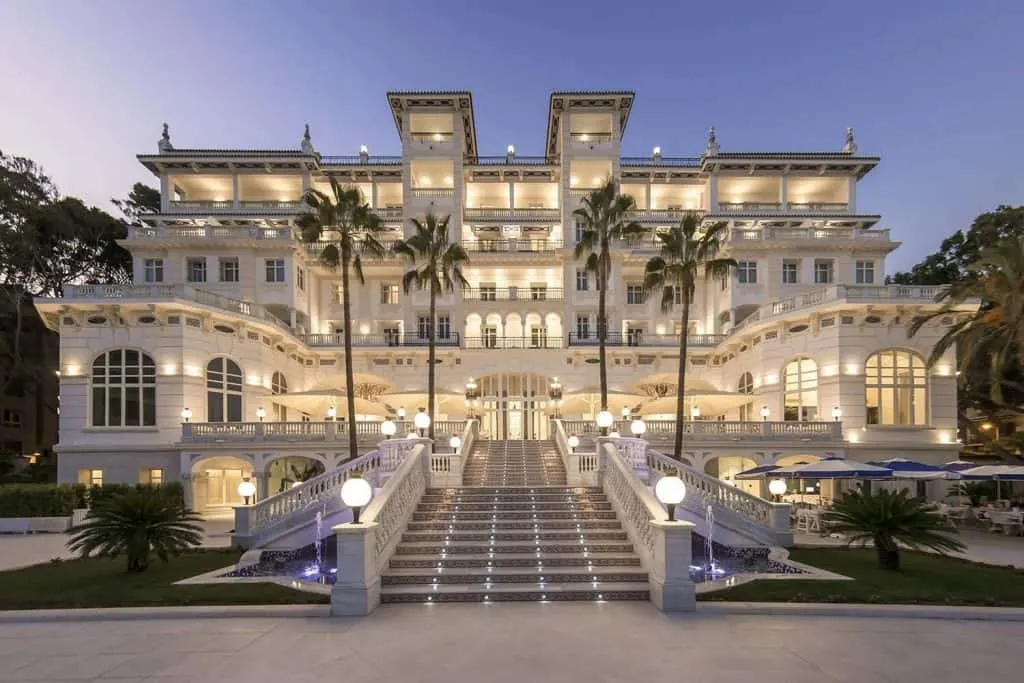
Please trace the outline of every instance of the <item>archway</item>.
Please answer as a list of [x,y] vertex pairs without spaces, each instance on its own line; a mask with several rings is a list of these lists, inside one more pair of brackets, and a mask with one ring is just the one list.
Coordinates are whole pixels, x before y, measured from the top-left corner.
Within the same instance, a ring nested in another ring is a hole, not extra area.
[[491,439],[508,440],[545,440],[550,438],[549,419],[546,410],[551,380],[548,376],[530,373],[499,373],[481,377],[477,382],[483,408],[481,424],[482,434]]
[[244,457],[226,456],[216,456],[198,460],[192,466],[190,480],[192,488],[192,507],[195,511],[208,517],[228,517],[233,515],[233,507],[243,504],[244,500],[237,492],[238,486],[244,479],[253,477],[254,467],[252,460]]
[[750,493],[757,495],[760,490],[760,483],[756,480],[736,480],[734,475],[757,466],[756,461],[749,457],[744,456],[722,455],[720,456],[713,456],[704,464],[704,472]]
[[267,476],[267,495],[274,495],[290,488],[293,484],[307,480],[326,471],[325,463],[319,458],[311,456],[283,456],[274,459],[267,463],[265,472]]

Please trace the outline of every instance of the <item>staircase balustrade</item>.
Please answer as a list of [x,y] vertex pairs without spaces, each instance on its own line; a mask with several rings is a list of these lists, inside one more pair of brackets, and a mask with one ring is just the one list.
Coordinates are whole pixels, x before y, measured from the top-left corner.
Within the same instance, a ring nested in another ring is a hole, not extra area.
[[572,486],[598,486],[598,474],[600,470],[600,460],[597,453],[589,450],[571,449],[568,445],[568,435],[562,420],[553,420],[556,447],[562,459],[566,471],[567,485]]

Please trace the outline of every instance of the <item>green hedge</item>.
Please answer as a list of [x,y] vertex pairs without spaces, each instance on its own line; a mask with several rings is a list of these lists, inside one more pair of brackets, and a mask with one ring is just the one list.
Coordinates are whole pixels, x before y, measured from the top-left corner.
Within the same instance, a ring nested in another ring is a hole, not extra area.
[[[12,484],[0,486],[0,518],[41,517],[52,517],[71,516],[73,509],[91,507],[123,492],[148,486],[144,484],[110,484],[102,486],[88,487],[81,484]],[[180,482],[172,482],[161,486],[184,505],[184,488]]]

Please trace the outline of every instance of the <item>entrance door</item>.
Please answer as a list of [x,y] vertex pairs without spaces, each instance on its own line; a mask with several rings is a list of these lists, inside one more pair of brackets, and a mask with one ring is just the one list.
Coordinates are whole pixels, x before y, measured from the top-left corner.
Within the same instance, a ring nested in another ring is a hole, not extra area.
[[522,402],[518,401],[508,401],[508,439],[513,440],[520,440],[524,438],[523,431],[523,413]]

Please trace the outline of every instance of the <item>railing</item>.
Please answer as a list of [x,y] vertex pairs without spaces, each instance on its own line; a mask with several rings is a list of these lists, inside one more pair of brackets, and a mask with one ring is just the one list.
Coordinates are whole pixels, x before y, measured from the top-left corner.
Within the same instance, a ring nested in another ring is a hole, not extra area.
[[777,202],[718,202],[718,211],[723,212],[777,212],[781,210],[781,203]]
[[[311,256],[319,258],[325,248],[332,246],[340,250],[340,242],[335,240],[320,240],[312,242],[304,242],[305,251]],[[378,240],[385,252],[379,258],[389,258],[391,255],[391,249],[398,240]],[[361,242],[356,247],[360,255],[364,257],[372,255]]]
[[[415,335],[399,333],[384,333],[380,334],[352,334],[352,345],[362,347],[410,347],[425,348],[429,346],[429,339]],[[299,337],[308,347],[344,346],[344,333],[319,333],[303,335]],[[454,332],[445,337],[435,337],[435,347],[456,347],[460,345],[460,334]]]
[[497,166],[506,165],[521,166],[526,165],[541,166],[556,165],[553,160],[543,156],[524,156],[514,155],[498,156],[480,156],[473,159],[467,159],[464,165],[469,166],[479,165],[482,166]]
[[320,155],[318,158],[321,165],[400,165],[404,159],[400,156],[372,155],[360,156],[342,156]]
[[613,133],[570,133],[569,136],[572,143],[602,143],[611,142],[613,139]]
[[738,229],[731,230],[730,237],[733,241],[820,240],[860,240],[889,241],[889,230],[869,230],[857,228],[763,228],[754,230]]
[[845,213],[849,211],[849,205],[845,202],[814,202],[796,203],[790,202],[787,207],[790,211],[797,212],[840,213]]
[[414,188],[411,190],[414,197],[421,198],[454,198],[454,188],[438,188],[434,189],[420,188]]
[[597,477],[600,470],[600,459],[598,453],[592,450],[571,449],[568,445],[568,436],[561,420],[552,420],[556,446],[567,473],[567,485],[572,486],[595,486],[598,482]]
[[229,209],[234,208],[234,202],[231,200],[168,200],[167,205],[168,209],[187,210],[210,209]]
[[395,220],[402,220],[404,213],[404,208],[400,206],[394,207],[380,207],[372,210],[377,216],[386,221]]
[[528,286],[521,287],[463,289],[462,294],[463,301],[481,301],[485,302],[504,301],[520,302],[525,301],[535,302],[552,301],[560,302],[564,300],[564,293],[562,288],[532,288]]
[[407,137],[410,141],[422,143],[441,142],[451,142],[454,138],[454,133],[450,132],[410,132]]
[[642,157],[620,157],[620,165],[626,167],[658,166],[679,167],[698,167],[700,164],[700,157],[672,157],[660,156]]
[[524,337],[500,336],[476,336],[464,338],[463,349],[486,349],[497,350],[520,349],[557,349],[564,348],[564,341],[560,336]]
[[[680,335],[664,335],[641,333],[610,333],[606,335],[605,346],[658,347],[678,347],[680,343]],[[720,334],[689,334],[687,342],[689,347],[713,347],[725,340],[728,335]],[[598,346],[599,342],[596,332],[591,335],[581,336],[574,332],[570,332],[568,340],[568,346]]]
[[188,211],[223,210],[277,210],[293,212],[299,211],[303,206],[303,202],[299,200],[239,200],[237,203],[231,200],[171,200],[166,203],[169,210]]
[[478,421],[471,419],[457,424],[462,424],[461,433],[453,430],[453,434],[459,434],[461,442],[458,452],[453,452],[448,445],[449,439],[442,436],[443,432],[439,427],[435,432],[435,448],[429,457],[430,487],[442,487],[461,486],[464,465],[471,451],[478,434]]
[[[339,421],[280,422],[272,421],[255,422],[190,422],[182,423],[182,442],[194,443],[232,441],[326,441],[347,438],[349,431],[347,422]],[[377,440],[381,438],[380,421],[356,421],[356,435]]]
[[298,200],[240,200],[238,203],[240,209],[269,209],[298,210],[303,207],[303,201]]
[[[654,223],[672,225],[678,224],[686,215],[702,216],[704,211],[696,209],[636,209],[628,212],[627,217],[632,220],[644,223]],[[648,238],[644,242],[652,242],[658,246],[662,245],[660,240]],[[630,241],[626,243],[632,245],[634,241]]]
[[[841,442],[843,438],[842,423],[837,421],[827,422],[747,421],[687,420],[682,423],[683,434],[691,440],[708,441],[788,440]],[[656,440],[664,436],[675,435],[678,421],[669,419],[661,420],[645,419],[647,440]],[[564,428],[568,434],[596,434],[599,430],[594,422],[589,420],[562,420]],[[622,433],[628,433],[629,424],[621,423],[614,426]]]
[[374,535],[374,564],[376,577],[385,569],[428,485],[430,443],[422,440],[408,440],[408,454],[403,456],[401,463],[388,480],[383,489],[368,505],[362,518],[365,523],[377,523]]
[[291,240],[293,236],[293,228],[232,227],[206,225],[208,226],[167,226],[153,227],[133,226],[129,227],[129,239],[176,239],[233,240],[238,239],[261,240]]
[[561,211],[557,208],[465,208],[464,213],[464,221],[469,222],[490,222],[517,223],[527,221],[540,221],[556,223],[561,221]]
[[553,253],[558,252],[563,248],[562,240],[540,239],[478,239],[476,240],[463,240],[461,244],[466,251],[477,253]]
[[602,442],[598,447],[600,456],[603,456],[601,477],[604,492],[613,506],[645,568],[651,567],[655,560],[655,531],[652,524],[653,520],[664,519],[665,512],[661,505],[635,474],[618,455],[616,446],[609,442]]

